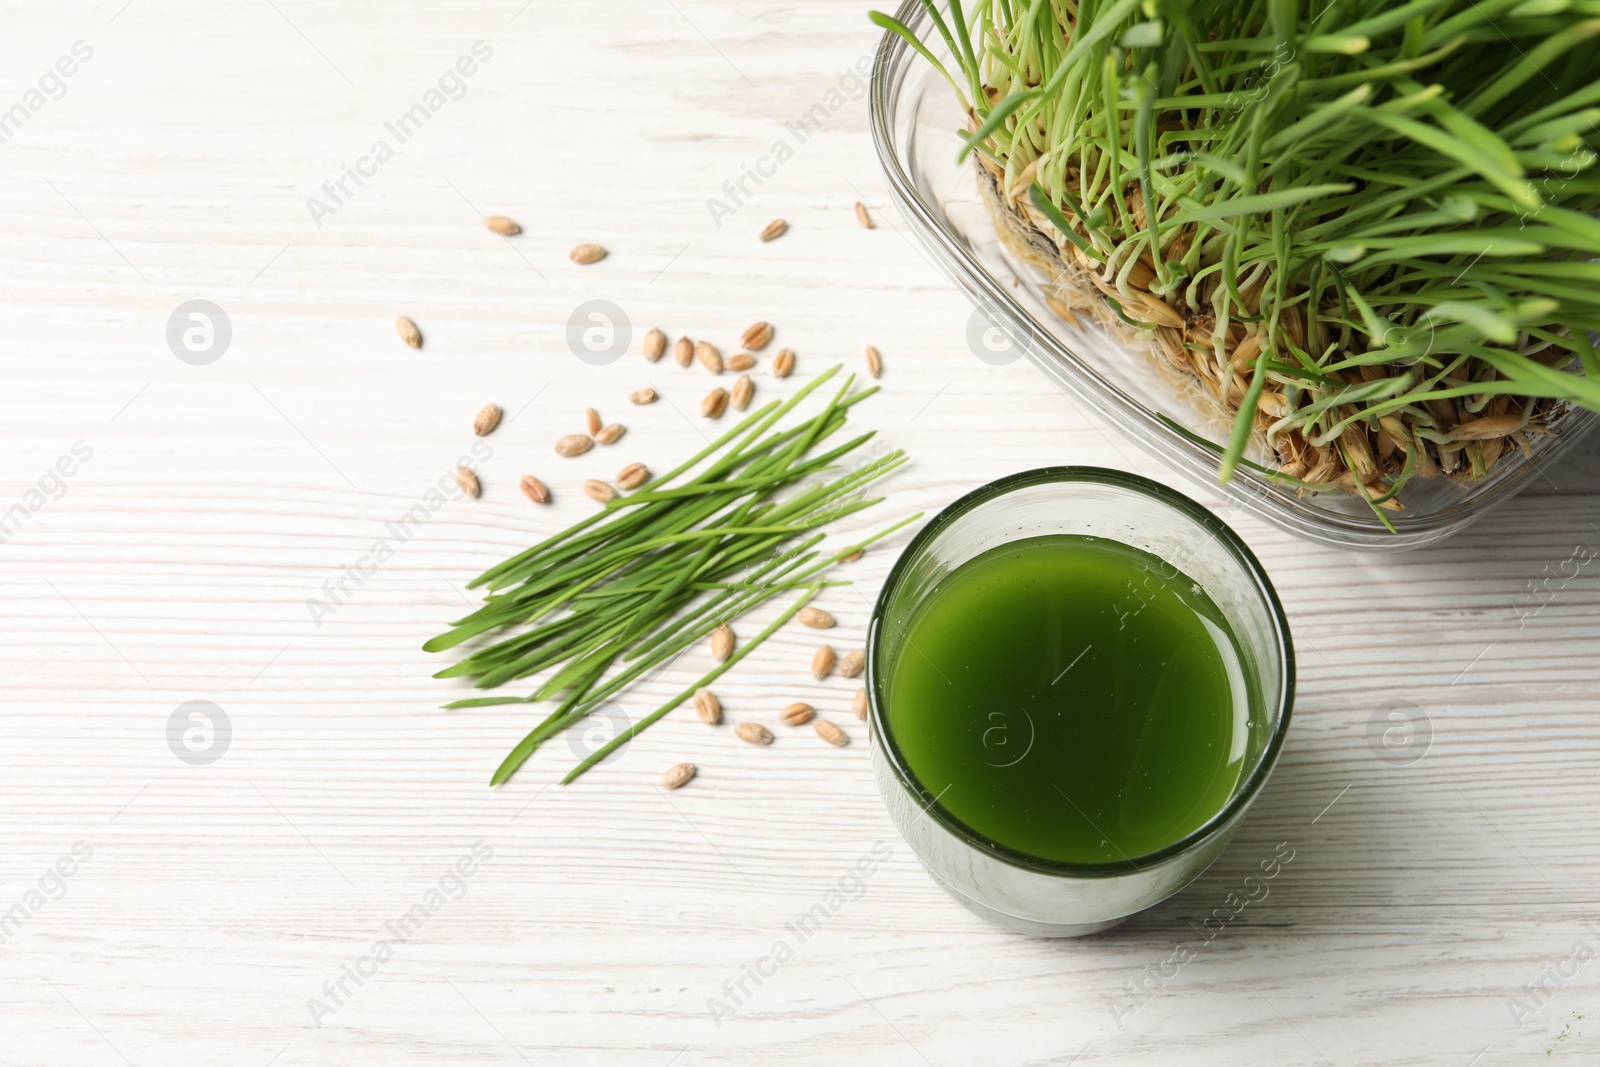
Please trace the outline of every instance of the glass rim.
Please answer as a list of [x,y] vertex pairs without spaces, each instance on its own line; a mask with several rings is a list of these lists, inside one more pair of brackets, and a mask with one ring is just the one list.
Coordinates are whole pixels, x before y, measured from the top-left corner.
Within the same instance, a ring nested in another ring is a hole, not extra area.
[[[908,542],[893,565],[874,604],[867,635],[867,691],[871,737],[901,783],[917,799],[924,813],[970,847],[1019,867],[1046,874],[1086,877],[1110,877],[1135,873],[1190,850],[1215,834],[1253,801],[1277,763],[1291,720],[1295,677],[1293,647],[1286,615],[1263,566],[1235,531],[1209,509],[1176,490],[1139,475],[1103,467],[1066,465],[1036,468],[1007,475],[974,489],[943,508]],[[1018,489],[1060,483],[1088,483],[1106,485],[1147,497],[1194,520],[1228,551],[1265,606],[1273,628],[1269,651],[1279,657],[1280,677],[1276,694],[1263,694],[1265,704],[1278,710],[1277,720],[1254,766],[1220,810],[1191,832],[1159,849],[1114,861],[1089,863],[1048,859],[1005,845],[976,830],[945,808],[911,768],[897,744],[885,714],[887,682],[878,662],[883,648],[881,633],[887,611],[916,552],[963,516]]]

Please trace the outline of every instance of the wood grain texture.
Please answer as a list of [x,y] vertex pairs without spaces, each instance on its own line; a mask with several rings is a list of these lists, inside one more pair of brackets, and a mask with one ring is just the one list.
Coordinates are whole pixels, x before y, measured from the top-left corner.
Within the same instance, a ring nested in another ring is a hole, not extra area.
[[[0,947],[0,1064],[841,1064],[1478,1064],[1596,1061],[1597,831],[1599,568],[1529,591],[1600,534],[1594,446],[1547,471],[1548,481],[1449,543],[1398,557],[1354,556],[1300,543],[1244,515],[1236,523],[1275,576],[1299,645],[1300,687],[1291,737],[1278,771],[1223,858],[1185,892],[1105,937],[1057,945],[998,933],[944,898],[896,835],[877,800],[847,681],[807,676],[815,632],[786,629],[718,687],[730,721],[805,700],[845,727],[853,743],[836,751],[800,727],[760,750],[677,712],[574,788],[553,787],[572,753],[558,741],[498,792],[483,783],[531,718],[524,709],[436,710],[456,693],[418,645],[462,610],[467,577],[591,509],[576,487],[637,460],[661,470],[700,445],[705,372],[642,362],[636,342],[651,325],[733,347],[745,325],[766,318],[779,330],[757,373],[758,397],[783,395],[837,359],[857,368],[868,342],[884,352],[883,393],[858,418],[913,455],[883,508],[851,528],[941,505],[991,477],[1050,462],[1102,464],[1173,478],[1024,365],[989,367],[966,350],[967,304],[924,257],[885,198],[860,96],[844,76],[877,42],[862,3],[740,4],[719,0],[563,5],[117,0],[9,7],[0,109],[18,101],[80,39],[94,54],[1,148],[0,515],[80,440],[93,454],[0,545],[0,673],[4,686],[0,911],[25,906]],[[855,898],[720,1026],[707,1007],[878,840],[894,850]],[[306,205],[481,39],[494,52],[424,127],[318,227]],[[388,532],[471,447],[471,415],[489,401],[505,407],[477,501],[452,499],[402,540]],[[565,339],[573,309],[595,297],[620,304],[636,332],[629,355],[606,367],[576,360]],[[308,1005],[444,880],[450,899],[317,1024]],[[785,127],[843,84],[840,107],[719,226],[706,203],[794,134]],[[181,363],[165,341],[172,310],[198,297],[227,311],[233,342],[214,364]],[[168,719],[190,699],[222,706],[234,733],[220,761],[190,767],[168,750]],[[1368,718],[1401,698],[1427,714],[1432,744],[1412,766],[1385,764],[1368,743]],[[900,538],[856,563],[857,589],[829,591],[836,648],[855,647]],[[1202,924],[1283,841],[1295,852],[1269,891],[1209,939]],[[621,442],[572,460],[551,451],[591,404],[630,428]],[[319,626],[306,606],[380,539],[395,553]],[[709,662],[702,649],[625,695],[618,712],[636,718],[682,687]],[[655,778],[680,758],[700,764],[693,784],[664,795]],[[536,510],[515,489],[524,472],[549,482],[557,502]],[[762,372],[780,346],[798,353],[795,377],[777,384]],[[525,232],[508,241],[483,230],[482,213],[511,215]],[[78,842],[92,853],[58,884],[46,874]],[[447,877],[478,841],[493,852],[468,878]],[[565,253],[588,239],[611,255],[581,269]],[[421,352],[395,337],[397,314],[421,324]],[[664,401],[635,409],[626,395],[648,383]],[[779,216],[791,230],[767,245],[755,234]],[[854,201],[872,206],[878,229],[856,224]]]

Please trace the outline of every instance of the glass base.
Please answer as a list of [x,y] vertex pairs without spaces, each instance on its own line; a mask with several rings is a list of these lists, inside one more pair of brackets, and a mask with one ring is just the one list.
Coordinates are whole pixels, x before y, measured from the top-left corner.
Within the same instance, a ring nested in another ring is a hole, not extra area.
[[1021,917],[997,910],[966,895],[941,879],[929,869],[930,878],[952,898],[980,917],[1008,931],[1032,937],[1047,938],[1076,938],[1099,933],[1116,927],[1138,912],[1107,920],[1079,924],[1042,922]]

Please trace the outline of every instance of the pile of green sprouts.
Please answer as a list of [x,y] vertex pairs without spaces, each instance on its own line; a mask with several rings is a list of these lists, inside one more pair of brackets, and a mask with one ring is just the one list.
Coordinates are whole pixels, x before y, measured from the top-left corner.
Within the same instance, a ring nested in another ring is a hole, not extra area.
[[1600,108],[1600,1],[1573,0],[985,0],[971,7],[920,0],[950,65],[901,21],[875,11],[873,20],[901,36],[944,74],[970,117],[965,135],[1012,249],[1043,244],[1061,312],[1087,312],[1144,341],[1232,427],[1221,460],[1225,480],[1254,446],[1284,479],[1310,491],[1341,487],[1386,510],[1399,510],[1398,491],[1418,474],[1472,482],[1574,405],[1600,412],[1600,361],[1589,335],[1600,327],[1600,177],[1593,168]]
[[840,461],[873,438],[871,431],[823,448],[846,424],[849,410],[878,389],[857,389],[851,375],[817,414],[791,426],[779,426],[786,415],[840,371],[837,365],[812,379],[787,400],[769,402],[677,467],[636,492],[614,499],[593,515],[490,568],[468,584],[486,589],[484,604],[422,647],[432,653],[472,646],[458,662],[437,672],[436,678],[464,677],[486,690],[538,675],[537,685],[527,695],[463,698],[445,706],[455,708],[554,700],[556,704],[511,751],[491,777],[495,786],[509,779],[543,743],[579,723],[724,625],[779,595],[795,596],[778,618],[691,685],[581,759],[562,781],[574,780],[730,669],[799,612],[809,598],[825,586],[844,584],[824,577],[829,568],[916,519],[915,514],[836,552],[819,550],[826,525],[882,501],[864,496],[864,489],[906,462],[904,452],[886,449],[840,472]]

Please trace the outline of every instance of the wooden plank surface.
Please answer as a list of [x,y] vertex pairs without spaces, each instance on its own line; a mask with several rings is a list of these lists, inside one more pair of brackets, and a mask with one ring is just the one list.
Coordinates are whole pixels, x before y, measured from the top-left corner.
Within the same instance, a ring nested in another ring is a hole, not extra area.
[[[775,1064],[894,1063],[1477,1064],[1595,1062],[1600,902],[1596,565],[1569,562],[1600,543],[1594,446],[1547,471],[1548,481],[1449,543],[1402,556],[1356,556],[1302,543],[1245,516],[1236,523],[1274,575],[1299,643],[1300,691],[1284,760],[1232,846],[1191,888],[1110,935],[1081,942],[1035,942],[992,930],[941,895],[883,815],[845,681],[810,682],[808,636],[784,631],[727,678],[722,701],[741,716],[806,698],[846,725],[853,744],[835,751],[805,735],[756,750],[675,713],[574,788],[553,787],[573,752],[558,742],[498,792],[483,783],[530,718],[523,709],[436,710],[456,693],[417,646],[463,609],[462,582],[486,565],[589,511],[575,486],[638,459],[662,467],[698,448],[703,373],[627,357],[598,367],[573,356],[567,324],[585,300],[613,300],[633,324],[733,343],[749,321],[771,319],[801,368],[787,384],[756,378],[769,397],[874,343],[885,353],[884,392],[858,418],[913,456],[869,526],[947,502],[990,478],[1045,463],[1103,464],[1174,478],[1020,364],[994,368],[966,350],[967,306],[888,206],[853,69],[877,44],[861,4],[668,0],[587,5],[118,1],[8,7],[0,106],[27,110],[0,148],[0,252],[7,310],[0,336],[0,515],[24,507],[0,548],[4,760],[1,764],[0,937],[0,1064]],[[893,850],[858,894],[726,1020],[708,1008],[878,841]],[[391,532],[471,446],[471,414],[490,400],[506,407],[476,502],[453,497],[402,539]],[[199,298],[225,310],[233,338],[214,363],[181,362],[166,342],[173,310]],[[197,699],[224,709],[232,740],[209,766],[181,762],[167,742],[174,710]],[[1424,713],[1432,739],[1401,767],[1369,745],[1368,719],[1401,699]],[[830,591],[840,648],[858,644],[893,547],[857,563],[857,589]],[[572,461],[549,451],[591,404],[630,426],[623,442]],[[1283,841],[1295,859],[1213,938],[1200,926]],[[705,668],[699,652],[625,695],[616,712],[636,719]],[[382,538],[394,554],[321,619],[307,607]],[[431,89],[441,106],[381,165],[360,160]],[[318,220],[306,201],[358,164],[373,173]],[[703,768],[694,786],[666,796],[652,784],[663,766],[685,757]],[[707,204],[756,167],[773,172],[728,216]],[[556,506],[535,512],[514,489],[528,470],[557,488]],[[526,233],[506,242],[479,225],[489,211],[515,216]],[[565,254],[580,239],[605,243],[609,258],[580,269]],[[401,346],[391,321],[403,312],[423,325],[424,350]],[[821,102],[830,116],[803,144],[787,125]],[[39,80],[81,41],[90,51],[68,78]],[[668,402],[635,410],[624,397],[648,381]],[[435,889],[443,902],[413,929],[405,920]],[[775,216],[792,229],[770,245],[754,235]],[[877,230],[855,224],[855,200],[874,206]],[[439,85],[464,55],[475,71]]]

